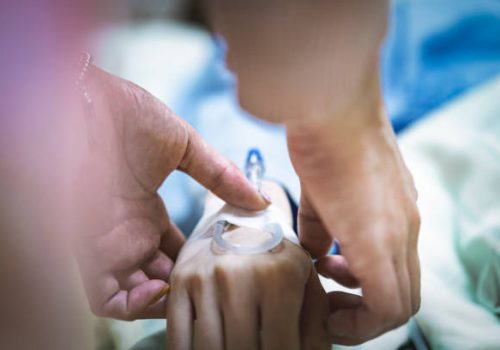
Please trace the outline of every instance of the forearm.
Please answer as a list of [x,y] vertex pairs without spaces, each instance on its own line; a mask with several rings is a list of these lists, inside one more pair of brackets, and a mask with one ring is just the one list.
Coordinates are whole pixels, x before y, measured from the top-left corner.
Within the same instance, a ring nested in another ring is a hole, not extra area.
[[[309,114],[300,119],[287,121],[287,138],[290,155],[302,179],[303,175],[307,180],[309,171],[318,176],[318,169],[331,175],[335,174],[335,169],[329,169],[330,165],[336,167],[338,172],[353,164],[349,160],[356,155],[372,147],[375,139],[391,139],[393,135],[383,104],[379,83],[378,74],[376,70],[352,97],[352,99],[337,109],[333,109],[331,114],[322,118],[317,118]],[[342,164],[342,169],[338,169],[338,164]]]
[[304,1],[230,1],[220,0],[214,8],[213,15],[215,28],[225,39],[228,45],[227,60],[230,69],[237,75],[239,100],[243,107],[258,117],[276,122],[286,123],[309,119],[330,118],[364,97],[366,86],[371,85],[378,69],[379,48],[386,32],[388,0],[364,1],[316,1],[312,3]]

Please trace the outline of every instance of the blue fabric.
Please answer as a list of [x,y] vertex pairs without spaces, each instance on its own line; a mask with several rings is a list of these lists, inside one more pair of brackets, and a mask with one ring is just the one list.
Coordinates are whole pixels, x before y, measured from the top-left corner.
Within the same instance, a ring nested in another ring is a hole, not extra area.
[[387,109],[397,133],[431,110],[475,86],[500,73],[500,0],[416,0],[414,1],[396,1],[391,10],[391,23],[388,36],[382,52],[383,88]]

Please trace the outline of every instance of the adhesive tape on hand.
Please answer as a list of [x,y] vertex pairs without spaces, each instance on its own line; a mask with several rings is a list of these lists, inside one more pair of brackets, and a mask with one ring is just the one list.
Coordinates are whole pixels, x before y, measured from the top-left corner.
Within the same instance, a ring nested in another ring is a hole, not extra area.
[[281,208],[276,205],[272,204],[264,210],[258,211],[251,211],[240,209],[224,203],[223,201],[217,198],[215,203],[207,209],[204,216],[197,225],[190,236],[188,240],[200,239],[212,237],[213,233],[212,227],[219,221],[225,221],[236,226],[251,228],[266,231],[270,225],[279,225],[283,233],[284,238],[298,245],[300,241],[291,227],[286,215]]

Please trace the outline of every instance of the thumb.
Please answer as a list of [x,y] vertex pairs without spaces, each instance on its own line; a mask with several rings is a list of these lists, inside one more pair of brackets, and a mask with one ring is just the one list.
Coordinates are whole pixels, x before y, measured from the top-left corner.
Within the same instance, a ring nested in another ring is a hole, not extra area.
[[302,191],[298,216],[299,236],[301,245],[310,253],[313,258],[318,258],[327,255],[333,243],[333,238],[327,231],[308,198],[303,185],[302,187]]
[[210,191],[226,202],[236,207],[251,210],[261,210],[266,208],[269,204],[248,181],[239,169],[204,141],[201,137],[189,124],[185,123],[188,139],[186,148],[178,169],[186,173]]

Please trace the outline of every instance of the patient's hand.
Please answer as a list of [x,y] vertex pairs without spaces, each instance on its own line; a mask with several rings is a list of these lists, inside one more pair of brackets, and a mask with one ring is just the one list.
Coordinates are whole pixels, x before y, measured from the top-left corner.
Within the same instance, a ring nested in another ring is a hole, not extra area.
[[[188,349],[192,346],[197,349],[300,349],[320,349],[329,347],[324,326],[328,312],[328,301],[309,257],[302,248],[286,240],[271,252],[253,255],[238,255],[217,251],[211,237],[188,242],[181,251],[171,276],[171,291],[168,302],[167,316],[168,320],[167,341],[170,349]],[[231,229],[223,235],[225,239],[233,242],[254,244],[260,240],[265,240],[268,234],[258,230],[240,227]],[[287,200],[279,186],[267,183],[266,190],[271,196],[275,204],[286,205],[289,212]],[[210,197],[206,205],[210,207]]]

